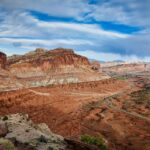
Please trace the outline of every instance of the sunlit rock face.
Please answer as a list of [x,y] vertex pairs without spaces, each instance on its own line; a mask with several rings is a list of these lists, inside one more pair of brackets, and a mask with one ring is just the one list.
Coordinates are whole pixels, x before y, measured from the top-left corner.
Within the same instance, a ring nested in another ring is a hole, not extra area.
[[8,64],[10,65],[17,64],[30,63],[32,66],[37,67],[43,67],[43,69],[51,69],[62,68],[62,66],[67,65],[72,65],[76,66],[81,65],[90,65],[90,63],[88,59],[86,57],[75,54],[73,50],[71,49],[58,48],[53,50],[47,50],[40,48],[38,48],[34,51],[29,52],[24,55],[16,56],[15,54],[15,57],[13,56],[8,59]]
[[2,52],[0,52],[0,69],[5,69],[6,67],[6,62],[7,58],[6,54],[5,54]]
[[[100,65],[96,63],[97,64],[93,64],[85,57],[77,54],[71,49],[59,48],[51,50],[40,48],[35,49],[37,50],[31,51],[23,55],[14,55],[10,57],[7,58],[7,67],[8,73],[10,78],[13,77],[13,80],[8,80],[10,81],[8,82],[13,81],[12,85],[16,87],[16,88],[27,87],[32,87],[43,86],[61,84],[76,83],[83,82],[96,81],[104,79],[109,77],[101,72],[99,70]],[[5,81],[5,88],[3,85],[3,89],[7,89],[7,85],[8,81]],[[9,89],[11,84],[9,83]]]
[[1,69],[0,74],[0,91],[5,91],[14,90],[22,88],[35,87],[53,85],[65,84],[74,83],[86,82],[103,80],[104,79],[110,78],[109,76],[101,72],[99,68],[100,68],[100,64],[97,62],[98,63],[93,63],[89,61],[86,57],[76,54],[72,49],[59,48],[51,50],[40,48],[35,49],[37,50],[31,51],[23,55],[14,55],[9,57],[5,57],[7,56],[1,52],[0,59],[1,68],[6,68],[7,65],[7,69]]

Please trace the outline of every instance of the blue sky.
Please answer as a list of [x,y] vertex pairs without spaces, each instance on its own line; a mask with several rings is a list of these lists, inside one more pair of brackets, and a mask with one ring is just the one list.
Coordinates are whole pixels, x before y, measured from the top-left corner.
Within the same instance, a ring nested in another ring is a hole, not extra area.
[[15,54],[22,54],[38,47],[41,47],[51,49],[59,47],[72,48],[78,53],[88,57],[88,58],[106,61],[118,60],[131,61],[145,61],[150,62],[150,0],[12,0],[0,0],[0,50],[10,55]]

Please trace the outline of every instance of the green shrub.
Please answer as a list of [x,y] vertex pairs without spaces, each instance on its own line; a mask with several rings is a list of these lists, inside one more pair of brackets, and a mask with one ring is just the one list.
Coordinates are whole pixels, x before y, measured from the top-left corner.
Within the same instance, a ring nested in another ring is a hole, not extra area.
[[139,105],[144,104],[149,108],[150,108],[150,87],[146,87],[144,88],[139,91],[132,92],[131,94],[130,94],[132,98],[136,104],[141,104]]
[[42,134],[38,139],[39,142],[43,143],[47,143],[47,140]]
[[120,80],[125,80],[129,78],[125,76],[117,76],[119,77],[115,77],[115,79]]
[[26,129],[25,132],[29,132],[29,129]]
[[47,150],[59,150],[59,148],[55,147],[48,147]]
[[105,143],[105,142],[102,137],[98,136],[100,137],[96,137],[88,135],[82,135],[81,137],[81,141],[87,144],[93,145],[97,146],[100,150],[106,150],[107,148],[106,144]]
[[50,84],[46,86],[50,88],[55,86],[54,85],[54,84]]
[[3,122],[4,121],[8,120],[8,116],[4,116],[3,118]]
[[6,150],[16,150],[16,149],[13,143],[10,141],[6,139],[0,138],[0,145]]

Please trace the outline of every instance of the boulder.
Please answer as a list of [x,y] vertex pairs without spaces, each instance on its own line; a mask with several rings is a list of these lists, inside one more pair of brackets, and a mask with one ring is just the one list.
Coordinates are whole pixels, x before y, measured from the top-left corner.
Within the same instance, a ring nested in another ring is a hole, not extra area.
[[8,131],[5,123],[0,121],[0,137],[2,137],[6,135]]

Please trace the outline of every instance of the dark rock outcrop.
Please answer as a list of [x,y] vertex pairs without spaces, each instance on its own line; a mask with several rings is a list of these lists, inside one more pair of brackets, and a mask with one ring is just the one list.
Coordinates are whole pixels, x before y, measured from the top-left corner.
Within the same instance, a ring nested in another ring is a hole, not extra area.
[[1,52],[0,53],[0,68],[5,69],[6,68],[6,64],[7,58],[6,54],[5,54]]
[[100,62],[96,61],[92,61],[91,63],[92,69],[96,71],[96,70],[99,71],[100,69]]

